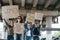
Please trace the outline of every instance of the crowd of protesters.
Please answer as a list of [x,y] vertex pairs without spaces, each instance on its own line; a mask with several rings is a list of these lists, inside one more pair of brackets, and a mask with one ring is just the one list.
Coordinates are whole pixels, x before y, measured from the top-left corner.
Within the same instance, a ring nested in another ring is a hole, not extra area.
[[[25,21],[23,17],[19,16],[17,18],[11,18],[9,19],[10,24],[4,19],[5,22],[6,23],[7,27],[5,27],[5,30],[7,30],[7,33],[8,33],[7,40],[40,40],[39,36],[41,36],[41,34],[40,34],[40,27],[41,27],[40,20],[35,20],[35,22],[33,23],[32,22]],[[24,26],[23,26],[24,27],[24,33],[23,34],[20,33],[19,35],[18,33],[14,34],[14,30],[13,29],[14,28],[14,20],[16,21],[16,23],[20,23],[21,24],[21,23],[24,23]],[[14,35],[17,35],[14,37]],[[26,19],[26,18],[25,19]],[[23,34],[24,34],[24,35]],[[22,36],[23,35],[23,36]]]

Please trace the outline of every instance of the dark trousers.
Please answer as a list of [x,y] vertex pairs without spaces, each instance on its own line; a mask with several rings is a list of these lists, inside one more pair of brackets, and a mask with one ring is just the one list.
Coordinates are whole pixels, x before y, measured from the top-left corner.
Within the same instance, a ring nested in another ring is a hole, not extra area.
[[14,36],[12,35],[8,35],[7,40],[14,40]]
[[31,40],[33,38],[30,36],[26,36],[26,40]]
[[39,36],[35,36],[34,35],[33,40],[39,40]]
[[16,40],[22,40],[22,34],[16,34]]

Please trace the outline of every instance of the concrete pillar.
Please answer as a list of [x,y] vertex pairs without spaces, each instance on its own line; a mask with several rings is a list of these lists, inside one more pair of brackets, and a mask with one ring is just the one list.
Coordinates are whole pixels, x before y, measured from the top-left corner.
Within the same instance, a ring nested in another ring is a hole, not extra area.
[[21,5],[23,8],[25,4],[25,0],[21,0]]
[[37,7],[36,6],[38,2],[38,0],[34,0],[33,7]]
[[13,5],[13,4],[12,0],[9,0],[9,4],[12,5]]
[[0,6],[1,8],[1,4],[0,2]]
[[[47,28],[51,28],[52,24],[52,17],[46,17],[46,24]],[[47,31],[46,40],[52,40],[52,38],[51,31]]]
[[2,16],[2,8],[0,6],[0,13]]

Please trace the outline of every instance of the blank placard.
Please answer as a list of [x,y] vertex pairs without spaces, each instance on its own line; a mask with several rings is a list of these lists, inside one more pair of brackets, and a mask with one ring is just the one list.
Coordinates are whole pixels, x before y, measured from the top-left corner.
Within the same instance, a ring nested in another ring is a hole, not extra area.
[[11,5],[9,6],[3,6],[2,9],[2,17],[5,18],[14,18],[18,16],[19,16],[19,10],[17,5],[13,5],[15,6]]

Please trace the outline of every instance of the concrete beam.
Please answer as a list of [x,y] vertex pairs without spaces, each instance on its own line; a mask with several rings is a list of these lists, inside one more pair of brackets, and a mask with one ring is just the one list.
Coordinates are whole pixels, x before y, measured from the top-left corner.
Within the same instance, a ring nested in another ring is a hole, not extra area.
[[33,8],[34,6],[35,8],[38,2],[38,0],[34,0],[33,4]]
[[0,2],[0,8],[2,5],[2,0]]
[[47,0],[47,1],[44,8],[47,8],[53,0]]
[[13,4],[12,0],[9,0],[9,4],[12,5],[13,5]]
[[1,4],[0,2],[0,6],[1,8]]
[[60,16],[60,12],[58,12],[59,17]]
[[[48,10],[35,10],[35,9],[29,10],[29,12],[31,12],[31,13],[35,13],[36,11],[37,13],[43,13],[44,14],[44,16],[50,17],[51,16],[52,17],[52,16],[59,16],[60,15],[60,13],[58,12],[58,10],[55,10],[55,11],[48,11]],[[23,10],[21,8],[19,12],[20,12],[21,15],[23,13],[23,16],[25,14],[26,15],[27,14],[27,10],[26,9],[23,9]],[[22,10],[22,11],[21,11]],[[24,11],[23,11],[24,10]],[[32,11],[32,12],[31,11]],[[25,13],[26,12],[26,13]]]
[[2,0],[0,2],[0,13],[2,16],[2,9],[1,8],[2,4]]
[[25,4],[25,0],[21,0],[21,5],[23,8]]
[[60,7],[60,4],[59,4],[55,7],[58,8]]
[[42,28],[39,30],[44,31],[60,31],[60,28]]
[[2,8],[0,6],[0,15],[2,15]]
[[32,0],[26,0],[27,3],[32,3],[34,1]]

